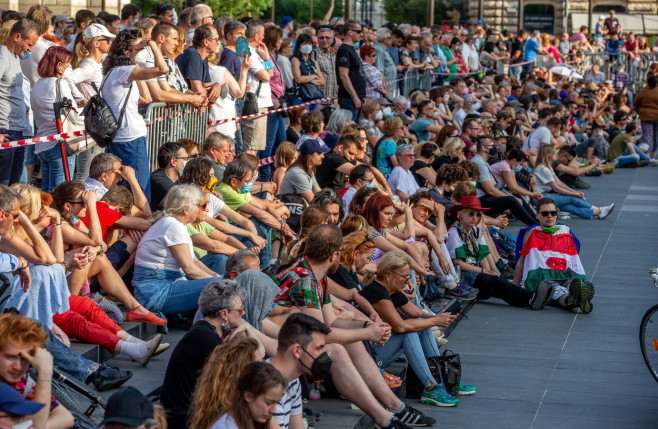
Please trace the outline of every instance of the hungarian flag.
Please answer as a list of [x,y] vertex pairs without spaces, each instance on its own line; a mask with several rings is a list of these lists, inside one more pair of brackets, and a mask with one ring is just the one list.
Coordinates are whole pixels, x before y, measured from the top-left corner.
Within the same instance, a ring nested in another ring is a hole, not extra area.
[[[530,291],[534,291],[541,281],[550,280],[561,282],[565,280],[579,277],[586,281],[586,276],[578,254],[579,248],[577,241],[567,226],[560,225],[558,231],[552,234],[544,232],[540,227],[534,227],[519,254],[524,255],[523,286]],[[522,241],[523,236],[519,235]]]

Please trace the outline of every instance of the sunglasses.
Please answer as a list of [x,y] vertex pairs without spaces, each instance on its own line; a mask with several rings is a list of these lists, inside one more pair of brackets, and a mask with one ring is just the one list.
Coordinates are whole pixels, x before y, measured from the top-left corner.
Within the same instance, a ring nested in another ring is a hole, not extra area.
[[359,244],[355,247],[355,251],[357,249],[363,245],[367,243],[372,241],[372,238],[367,234],[366,233],[364,240]]
[[99,38],[101,39],[97,39],[97,41],[102,42],[109,42],[112,40],[109,38]]
[[431,210],[430,209],[426,207],[421,205],[417,205],[416,207],[420,212],[424,214],[429,215],[431,214]]
[[482,213],[480,212],[470,211],[467,213],[469,217],[475,217],[480,218],[482,217]]
[[540,211],[541,216],[546,217],[556,217],[558,213],[558,211],[556,210],[554,211]]
[[80,204],[84,206],[82,207],[86,207],[87,205],[88,204],[84,201],[68,201],[70,205]]

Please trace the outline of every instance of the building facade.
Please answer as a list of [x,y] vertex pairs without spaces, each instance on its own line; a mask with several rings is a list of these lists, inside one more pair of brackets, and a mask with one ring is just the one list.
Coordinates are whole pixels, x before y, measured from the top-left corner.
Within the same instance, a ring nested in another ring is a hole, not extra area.
[[81,9],[87,9],[97,13],[104,10],[110,13],[120,15],[120,11],[123,5],[130,3],[130,0],[31,0],[0,0],[0,9],[7,10],[15,10],[21,12],[27,12],[31,6],[37,3],[47,7],[56,15],[66,15],[74,18],[76,12]]

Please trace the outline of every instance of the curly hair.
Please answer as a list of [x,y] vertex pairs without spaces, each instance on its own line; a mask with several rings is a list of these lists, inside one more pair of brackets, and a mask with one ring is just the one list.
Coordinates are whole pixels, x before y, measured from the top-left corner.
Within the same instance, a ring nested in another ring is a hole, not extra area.
[[458,165],[465,169],[469,177],[476,181],[480,178],[480,174],[479,167],[474,162],[466,160],[461,160]]
[[134,61],[125,54],[129,51],[133,49],[136,40],[142,38],[141,30],[135,29],[127,29],[120,32],[113,41],[109,51],[108,55],[103,64],[103,75],[107,75],[114,67],[120,66],[135,65]]
[[214,351],[208,358],[198,379],[190,408],[190,429],[207,429],[229,408],[231,395],[243,370],[253,361],[254,354],[259,348],[257,340],[250,338],[242,338],[217,346]]
[[180,178],[180,183],[185,184],[187,183],[196,185],[204,188],[210,180],[210,171],[214,171],[212,163],[208,158],[200,157],[188,161],[181,177]]
[[48,338],[46,333],[39,323],[19,314],[8,313],[0,315],[0,349],[3,349],[7,343],[11,343],[23,345],[32,345],[35,347],[43,347],[46,343]]

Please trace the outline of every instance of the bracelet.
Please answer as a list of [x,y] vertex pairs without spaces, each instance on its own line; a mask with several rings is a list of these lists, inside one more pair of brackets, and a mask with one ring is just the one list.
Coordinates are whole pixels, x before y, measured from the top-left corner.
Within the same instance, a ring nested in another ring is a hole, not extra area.
[[54,226],[62,226],[63,222],[64,221],[62,221],[58,223],[54,223]]
[[354,98],[358,98],[358,96],[359,95],[355,94],[351,96],[352,100]]
[[274,67],[271,61],[269,59],[263,62],[264,68],[264,69],[268,71],[272,69]]
[[363,328],[367,328],[367,327],[370,322],[371,321],[365,321],[364,326],[363,324]]

